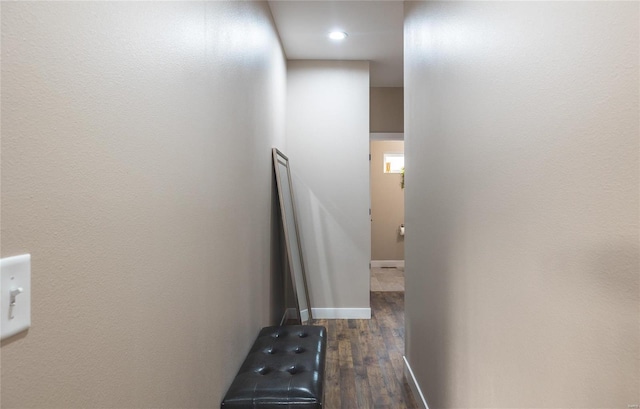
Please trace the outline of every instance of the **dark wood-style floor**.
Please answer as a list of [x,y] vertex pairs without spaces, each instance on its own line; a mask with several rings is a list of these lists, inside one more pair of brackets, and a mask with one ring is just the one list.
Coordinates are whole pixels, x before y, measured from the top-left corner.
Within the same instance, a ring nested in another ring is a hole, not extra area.
[[314,320],[314,324],[326,326],[328,333],[328,344],[325,383],[325,405],[327,409],[398,409],[419,408],[404,377],[403,361],[404,347],[404,292],[371,292],[372,320]]

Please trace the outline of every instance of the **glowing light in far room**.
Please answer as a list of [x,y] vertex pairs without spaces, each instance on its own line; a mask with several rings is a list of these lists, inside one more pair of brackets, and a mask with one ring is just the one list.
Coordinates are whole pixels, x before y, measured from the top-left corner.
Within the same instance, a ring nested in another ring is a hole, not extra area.
[[386,173],[401,173],[404,168],[404,153],[384,153],[383,156],[384,167],[383,172]]
[[329,33],[328,36],[331,40],[335,40],[338,41],[343,40],[349,35],[345,32],[337,31],[333,31]]

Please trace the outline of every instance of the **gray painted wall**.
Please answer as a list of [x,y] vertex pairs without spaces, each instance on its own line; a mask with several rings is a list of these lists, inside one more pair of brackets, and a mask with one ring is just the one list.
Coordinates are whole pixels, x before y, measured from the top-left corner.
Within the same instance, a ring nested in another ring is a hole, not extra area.
[[2,408],[82,408],[217,407],[260,327],[280,320],[282,309],[277,223],[270,147],[284,144],[285,61],[267,2],[2,2],[2,181],[2,257],[32,253],[32,327],[27,332],[2,342]]
[[312,308],[347,309],[369,309],[369,278],[370,242],[369,199],[369,63],[361,61],[289,61],[287,76],[287,148],[285,153],[289,156],[300,222],[305,261],[309,278]]
[[431,409],[444,408],[534,407],[541,408],[622,408],[640,403],[639,252],[639,4],[635,2],[418,2],[405,4],[405,81],[406,217],[408,227],[406,239],[406,354]]
[[375,133],[402,133],[404,130],[404,111],[403,106],[404,102],[403,93],[403,87],[372,87],[370,90],[370,132]]

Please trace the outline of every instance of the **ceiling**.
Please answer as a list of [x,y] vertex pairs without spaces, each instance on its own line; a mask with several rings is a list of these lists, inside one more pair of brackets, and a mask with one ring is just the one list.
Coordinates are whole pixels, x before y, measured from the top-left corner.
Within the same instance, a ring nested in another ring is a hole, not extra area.
[[[286,0],[284,1],[269,1],[271,9],[287,58],[291,60],[306,59],[337,60],[370,60],[370,82],[372,87],[403,87],[403,1],[296,1]],[[329,39],[326,34],[335,30],[347,32],[349,37],[339,43]]]

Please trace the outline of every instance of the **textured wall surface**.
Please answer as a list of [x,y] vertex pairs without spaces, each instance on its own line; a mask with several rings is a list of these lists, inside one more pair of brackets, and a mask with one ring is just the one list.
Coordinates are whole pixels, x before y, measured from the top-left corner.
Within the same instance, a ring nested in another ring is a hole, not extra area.
[[395,133],[402,133],[404,130],[404,113],[403,106],[404,102],[403,95],[404,91],[402,87],[372,87],[370,90],[370,132]]
[[287,76],[287,113],[286,128],[287,146],[298,209],[305,262],[309,278],[312,308],[369,308],[369,276],[370,244],[368,152],[369,140],[369,62],[357,61],[289,61]]
[[272,179],[271,146],[283,144],[286,65],[266,2],[240,2],[2,2],[2,257],[32,253],[32,327],[28,332],[2,342],[2,408],[70,408],[217,407],[260,327],[280,319],[279,283],[274,262],[279,254]]
[[404,238],[399,235],[399,227],[404,221],[404,191],[401,187],[401,174],[384,173],[384,153],[404,153],[404,141],[372,141],[370,145],[371,153],[370,171],[372,220],[371,225],[371,260],[404,260]]
[[406,199],[406,353],[430,408],[620,408],[640,404],[639,189],[639,3],[635,2],[417,2],[405,4],[405,146],[407,158]]

